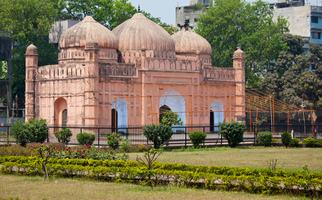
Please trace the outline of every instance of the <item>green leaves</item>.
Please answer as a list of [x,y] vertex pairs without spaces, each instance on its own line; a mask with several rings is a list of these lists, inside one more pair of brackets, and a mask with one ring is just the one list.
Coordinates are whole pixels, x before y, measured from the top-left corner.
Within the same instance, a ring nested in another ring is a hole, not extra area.
[[197,32],[207,39],[211,44],[213,48],[213,62],[215,66],[222,67],[231,67],[233,53],[239,45],[246,53],[246,78],[248,86],[256,86],[261,79],[257,79],[262,75],[269,63],[275,60],[279,54],[280,51],[287,49],[286,43],[283,40],[283,34],[287,28],[285,20],[280,19],[276,22],[273,21],[273,13],[268,4],[261,1],[257,1],[254,3],[248,3],[242,0],[215,0],[214,6],[210,7],[200,18],[198,22]]
[[168,110],[164,112],[161,115],[160,124],[163,125],[172,127],[170,126],[174,125],[182,125],[182,122],[177,113],[170,111],[172,110]]
[[236,147],[239,143],[243,141],[243,134],[245,130],[245,128],[244,124],[236,122],[226,122],[228,123],[224,123],[220,124],[220,134],[227,140],[230,147]]
[[173,133],[171,127],[163,125],[148,125],[144,126],[144,136],[149,140],[153,142],[154,146],[154,148],[158,148],[170,139]]

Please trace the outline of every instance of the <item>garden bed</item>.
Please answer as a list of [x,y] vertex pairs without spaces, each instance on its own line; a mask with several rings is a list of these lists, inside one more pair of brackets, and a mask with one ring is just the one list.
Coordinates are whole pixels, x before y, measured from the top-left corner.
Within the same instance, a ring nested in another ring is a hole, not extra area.
[[[111,161],[83,159],[58,159],[50,159],[47,165],[51,176],[68,177],[83,177],[100,180],[145,184],[160,185],[172,185],[215,190],[242,191],[253,193],[290,194],[314,196],[321,196],[322,182],[322,173],[306,171],[290,171],[278,169],[276,170],[247,168],[195,166],[182,164],[174,164],[156,163],[151,171],[145,166],[133,161]],[[7,174],[38,175],[42,174],[39,157],[31,157],[6,156],[0,158],[1,172]]]

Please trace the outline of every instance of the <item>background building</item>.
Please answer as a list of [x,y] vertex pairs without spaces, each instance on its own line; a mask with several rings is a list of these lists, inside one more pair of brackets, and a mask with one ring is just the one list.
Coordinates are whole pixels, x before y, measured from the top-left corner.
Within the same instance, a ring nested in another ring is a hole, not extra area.
[[294,1],[296,0],[290,1],[284,0],[277,3],[271,4],[274,9],[274,18],[282,17],[287,19],[289,26],[289,30],[290,34],[300,36],[306,39],[310,43],[322,45],[322,6],[313,6],[305,4],[304,0],[298,1]]
[[191,0],[189,5],[185,6],[176,7],[176,22],[177,26],[178,24],[182,25],[188,22],[191,27],[195,27],[196,25],[200,14],[204,12],[207,8],[213,4],[213,0]]
[[[307,40],[310,43],[322,45],[322,6],[318,6],[322,3],[316,2],[315,6],[311,5],[312,1],[298,0],[278,0],[274,1],[269,1],[271,6],[274,11],[274,18],[282,17],[288,20],[290,34],[300,36]],[[196,27],[199,17],[209,6],[213,5],[213,0],[191,0],[190,5],[186,6],[176,7],[176,24],[183,25],[187,20],[191,27]]]

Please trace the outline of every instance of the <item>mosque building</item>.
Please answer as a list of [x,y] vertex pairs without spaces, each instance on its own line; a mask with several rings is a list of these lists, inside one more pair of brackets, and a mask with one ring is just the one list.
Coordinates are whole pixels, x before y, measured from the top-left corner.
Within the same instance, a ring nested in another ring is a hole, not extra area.
[[62,126],[110,127],[121,129],[125,127],[140,126],[159,123],[159,118],[163,111],[170,110],[178,114],[184,126],[204,125],[212,127],[223,121],[243,121],[245,117],[245,85],[244,52],[238,48],[233,55],[233,66],[229,68],[213,67],[211,57],[212,49],[208,41],[186,26],[172,36],[161,27],[138,12],[132,17],[111,31],[96,21],[88,15],[80,22],[65,31],[60,38],[59,47],[58,64],[42,66],[38,66],[38,54],[37,47],[31,44],[26,48],[26,89],[25,104],[26,120],[37,118],[45,119],[49,125]]

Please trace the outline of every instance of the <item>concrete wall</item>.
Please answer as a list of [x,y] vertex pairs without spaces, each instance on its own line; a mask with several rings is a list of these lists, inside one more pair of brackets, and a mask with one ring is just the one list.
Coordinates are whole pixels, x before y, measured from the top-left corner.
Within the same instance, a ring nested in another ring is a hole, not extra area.
[[274,9],[274,18],[276,21],[278,17],[282,17],[286,19],[287,19],[289,26],[289,30],[290,34],[309,38],[311,34],[310,32],[311,22],[311,7],[309,6],[302,6],[298,7],[290,7]]

